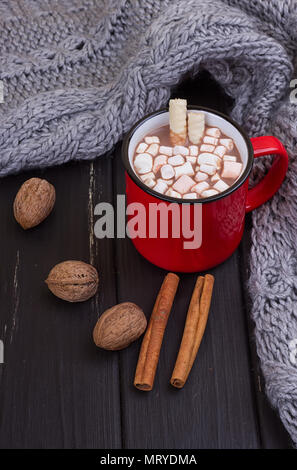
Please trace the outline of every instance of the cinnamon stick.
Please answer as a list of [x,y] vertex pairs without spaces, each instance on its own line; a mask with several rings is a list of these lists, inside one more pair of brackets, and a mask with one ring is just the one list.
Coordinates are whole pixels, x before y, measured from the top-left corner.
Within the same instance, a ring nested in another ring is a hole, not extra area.
[[197,280],[193,293],[187,315],[186,323],[180,348],[173,373],[170,382],[175,388],[182,388],[186,382],[198,352],[204,332],[206,327],[213,289],[214,279],[212,275],[207,274],[204,278],[200,276]]
[[168,273],[163,282],[155,303],[149,324],[142,343],[135,375],[134,386],[140,390],[144,391],[148,391],[152,390],[153,386],[160,353],[162,343],[165,330],[179,282],[179,277],[172,273]]
[[172,376],[171,380],[171,384],[178,388],[183,387],[187,376],[188,370],[192,355],[198,324],[200,309],[199,307],[200,299],[204,283],[204,277],[200,276],[197,279],[193,292],[188,310],[182,339],[179,351]]

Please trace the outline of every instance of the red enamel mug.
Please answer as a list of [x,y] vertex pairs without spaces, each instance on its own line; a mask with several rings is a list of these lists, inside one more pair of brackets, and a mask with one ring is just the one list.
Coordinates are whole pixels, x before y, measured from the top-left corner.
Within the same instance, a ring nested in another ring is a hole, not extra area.
[[[126,173],[126,185],[128,226],[138,210],[137,224],[143,228],[131,239],[139,253],[152,263],[169,271],[184,272],[194,272],[207,270],[225,261],[237,248],[243,235],[245,214],[265,203],[276,193],[285,177],[288,166],[288,155],[282,143],[274,136],[265,136],[249,139],[242,128],[227,116],[223,114],[204,107],[188,106],[192,111],[204,111],[207,125],[220,128],[223,133],[234,140],[243,161],[243,169],[240,177],[231,187],[221,193],[205,199],[182,200],[161,194],[146,186],[138,177],[133,169],[132,162],[137,144],[147,135],[151,135],[158,128],[169,124],[169,111],[165,109],[153,113],[143,118],[132,128],[123,141],[122,155]],[[263,156],[272,154],[276,156],[266,176],[252,189],[248,190],[248,182],[254,159]],[[184,233],[185,220],[192,230],[197,228],[197,239],[195,244],[188,243],[190,232]],[[185,209],[185,217],[172,210],[162,211],[168,207]],[[158,206],[163,209],[158,212],[159,218],[152,217],[150,210]],[[162,233],[165,215],[169,226],[166,233]]]

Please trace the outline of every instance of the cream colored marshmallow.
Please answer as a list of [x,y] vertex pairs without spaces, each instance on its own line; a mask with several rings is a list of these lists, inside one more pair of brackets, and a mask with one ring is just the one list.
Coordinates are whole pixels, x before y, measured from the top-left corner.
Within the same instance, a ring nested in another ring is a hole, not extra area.
[[208,189],[210,190],[207,190],[202,193],[202,197],[204,197],[204,198],[213,196],[219,194],[217,190],[213,189]]
[[186,156],[185,159],[186,157],[186,161],[192,164],[196,164],[197,160],[197,157],[195,156]]
[[156,156],[158,154],[159,150],[159,145],[156,143],[154,143],[150,145],[146,151],[146,153],[148,153],[152,155],[152,156]]
[[160,154],[162,154],[166,155],[170,157],[173,155],[173,148],[168,146],[160,146],[159,150]]
[[210,128],[206,129],[206,135],[217,138],[220,138],[221,134],[221,132],[219,128]]
[[210,177],[205,173],[201,173],[203,172],[198,171],[195,176],[195,180],[198,182],[205,181]]
[[194,145],[190,145],[189,148],[190,156],[198,156],[198,146]]
[[165,193],[166,195],[171,197],[180,198],[182,197],[180,193],[176,191],[175,191],[171,188],[170,187],[166,193]]
[[188,162],[187,162],[182,165],[178,166],[174,168],[175,172],[175,177],[178,178],[183,175],[187,175],[190,176],[194,175],[194,171],[192,165]]
[[198,157],[198,163],[199,165],[204,164],[212,165],[216,167],[219,159],[219,157],[214,155],[214,154],[209,153],[205,152],[207,153],[201,153]]
[[205,181],[204,181],[195,185],[191,190],[192,192],[196,192],[197,194],[201,195],[203,191],[207,190],[209,188],[209,184]]
[[213,187],[215,189],[220,192],[227,190],[229,187],[229,185],[225,183],[225,182],[220,179],[220,180],[217,181]]
[[168,159],[168,164],[175,166],[182,165],[185,161],[184,157],[181,155],[176,155],[169,158]]
[[161,167],[160,171],[162,179],[167,180],[168,180],[174,177],[175,174],[173,166],[169,165],[170,164],[166,164]]
[[211,165],[207,164],[201,164],[200,167],[200,171],[209,175],[213,175],[215,174],[217,169],[216,166]]
[[216,146],[218,145],[219,139],[218,139],[214,137],[209,136],[205,136],[203,140],[203,143],[206,144],[210,144]]
[[200,152],[213,152],[215,148],[215,146],[213,145],[206,144],[202,144],[200,147]]
[[159,144],[160,142],[159,137],[155,136],[146,136],[144,140],[145,140],[145,143],[150,144],[148,145],[156,143]]
[[226,147],[225,147],[221,145],[222,146],[217,146],[214,151],[214,154],[220,156],[218,157],[223,157],[227,151]]
[[145,143],[143,142],[139,144],[136,150],[136,153],[144,153],[148,147],[149,146]]
[[142,175],[140,175],[141,180],[144,181],[149,178],[153,178],[153,179],[155,178],[155,174],[152,172]]
[[163,180],[162,179],[158,179],[156,184],[153,189],[158,192],[162,194],[164,194],[166,190],[167,192],[168,187],[167,183]]
[[181,194],[185,194],[188,193],[191,188],[195,185],[195,181],[190,177],[189,176],[184,174],[185,175],[180,176],[178,180],[173,184],[173,189]]
[[179,145],[175,145],[173,149],[173,155],[180,155],[178,154],[185,156],[189,155],[189,148],[184,146]]
[[224,155],[223,160],[226,161],[237,161],[237,160],[236,156],[228,155]]
[[167,163],[167,158],[169,158],[165,155],[159,155],[154,159],[153,168],[153,172],[156,173],[158,172],[161,167]]
[[242,168],[242,164],[238,162],[224,161],[223,171],[222,172],[221,177],[224,178],[230,178],[237,179],[239,176],[241,172]]
[[151,155],[146,153],[141,153],[143,154],[137,154],[134,160],[134,166],[136,170],[139,174],[143,174],[151,172],[153,163],[153,160]]
[[233,139],[227,138],[225,139],[220,139],[220,141],[219,141],[221,145],[225,146],[227,149],[228,150],[232,151],[234,147],[234,144]]
[[183,199],[197,199],[198,197],[197,193],[193,192],[192,193],[188,193],[183,195]]

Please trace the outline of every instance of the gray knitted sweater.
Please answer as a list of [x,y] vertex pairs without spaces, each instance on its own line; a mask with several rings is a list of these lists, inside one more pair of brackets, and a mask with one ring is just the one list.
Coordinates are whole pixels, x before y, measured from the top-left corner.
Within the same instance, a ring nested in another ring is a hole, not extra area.
[[[271,131],[283,140],[289,152],[290,166],[287,180],[273,200],[253,212],[253,221],[250,288],[252,294],[257,348],[266,381],[266,390],[271,401],[278,409],[283,422],[297,446],[297,367],[293,341],[297,339],[296,264],[297,202],[297,132],[296,127],[297,105],[289,101],[289,83],[296,73],[297,41],[297,4],[294,0],[49,0],[1,0],[0,5],[0,78],[4,83],[4,103],[0,104],[0,176],[26,169],[60,164],[75,159],[91,159],[109,150],[137,120],[146,113],[162,107],[169,99],[171,87],[179,82],[186,72],[196,73],[202,68],[207,69],[235,100],[233,116],[252,136]],[[258,172],[264,171],[264,162],[257,165]]]

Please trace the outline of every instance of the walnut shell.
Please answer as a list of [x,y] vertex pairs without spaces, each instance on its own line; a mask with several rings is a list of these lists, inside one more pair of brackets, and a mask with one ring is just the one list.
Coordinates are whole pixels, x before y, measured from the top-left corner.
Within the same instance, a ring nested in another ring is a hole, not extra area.
[[24,183],[19,190],[16,196],[13,207],[15,219],[25,230],[36,226],[46,219],[51,212],[54,206],[56,197],[54,186],[44,179],[36,178],[31,178]]
[[71,302],[81,302],[89,299],[97,292],[99,280],[97,270],[92,266],[84,262],[71,260],[60,263],[53,267],[48,276],[46,282],[51,292],[56,296],[64,300]]
[[147,321],[142,309],[135,304],[130,302],[125,302],[114,306],[105,311],[98,320],[93,331],[93,338],[96,345],[101,348],[108,350],[120,350],[128,346],[142,335],[145,330],[147,325]]

